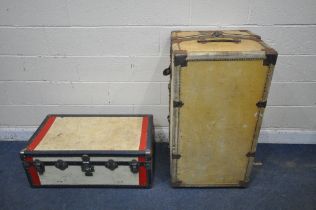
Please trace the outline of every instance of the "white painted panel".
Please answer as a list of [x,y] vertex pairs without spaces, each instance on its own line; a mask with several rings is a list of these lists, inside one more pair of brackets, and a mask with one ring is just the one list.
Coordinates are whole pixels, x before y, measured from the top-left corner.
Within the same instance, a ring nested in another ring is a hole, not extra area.
[[95,104],[104,105],[109,104],[109,94],[108,96],[109,85],[105,83],[71,83],[69,82],[65,83],[43,82],[1,82],[0,87],[6,93],[4,98],[0,97],[0,104],[2,105],[17,104],[21,105],[44,104],[52,105],[57,104]]
[[275,82],[286,81],[284,82],[297,81],[316,81],[316,56],[312,55],[314,56],[279,56],[278,58],[273,77],[273,81]]
[[316,24],[316,2],[313,0],[300,0],[299,2],[296,0],[277,1],[275,0],[252,0],[250,6],[250,12],[249,23],[254,24]]
[[316,55],[316,39],[313,38],[316,37],[316,26],[301,27],[289,26],[270,26],[268,27],[242,27],[242,28],[251,30],[253,32],[261,36],[264,41],[272,47],[276,49],[279,54],[302,55]]
[[316,130],[316,106],[311,106],[313,107],[267,107],[265,113],[264,112],[263,124],[263,128],[272,128],[276,129],[285,128],[291,128],[295,129],[299,128],[303,129]]
[[160,102],[160,84],[158,83],[111,83],[109,87],[109,92],[110,104],[116,104],[120,105],[125,104],[159,104]]
[[140,28],[127,27],[117,28],[106,28],[67,27],[29,28],[30,27],[25,28],[21,27],[17,28],[0,28],[0,54],[11,55],[55,55],[64,56],[68,55],[81,56],[93,56],[108,55],[112,56],[151,55],[158,55],[159,51],[159,32],[157,29],[148,27]]
[[215,1],[217,2],[206,0],[197,0],[191,2],[191,24],[196,25],[206,25],[229,24],[242,24],[247,22],[248,10],[248,6],[249,0],[243,0],[239,1],[229,0]]
[[70,20],[72,25],[168,25],[187,24],[189,16],[188,0],[162,0],[158,1],[152,0],[139,0],[135,1],[127,0],[114,1],[108,0],[94,0],[90,1],[80,0],[69,0],[68,3]]
[[95,106],[91,105],[79,106],[67,106],[61,105],[63,106],[0,106],[0,126],[38,126],[42,122],[46,115],[51,114],[133,114],[133,107],[128,105],[124,106]]
[[307,83],[297,82],[290,82],[288,83],[272,83],[269,96],[268,99],[268,105],[287,106],[309,106],[316,105],[316,82]]
[[102,82],[125,81],[167,81],[168,78],[162,75],[162,70],[169,65],[169,57],[165,56],[161,57],[24,57],[16,56],[12,57],[4,56],[0,57],[0,81],[45,81],[98,81]]
[[168,83],[161,83],[161,94],[160,98],[162,106],[163,105],[168,105],[169,103],[169,94]]
[[67,5],[67,1],[63,0],[53,0],[55,1],[47,0],[1,0],[0,5],[0,25],[24,25],[35,26],[58,25],[62,26],[70,24],[68,16]]

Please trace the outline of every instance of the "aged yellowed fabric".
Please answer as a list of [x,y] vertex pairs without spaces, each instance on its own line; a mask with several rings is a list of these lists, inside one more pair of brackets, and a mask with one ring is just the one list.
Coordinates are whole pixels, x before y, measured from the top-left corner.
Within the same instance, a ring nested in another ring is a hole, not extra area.
[[[174,186],[181,187],[199,187],[244,186],[248,182],[264,111],[264,105],[258,108],[257,103],[262,104],[266,103],[268,93],[277,56],[277,52],[264,43],[259,36],[245,30],[222,31],[174,31],[171,35],[171,67],[170,96],[170,161],[171,181]],[[174,106],[177,102],[182,105]]]
[[185,105],[180,109],[179,120],[179,133],[180,139],[178,143],[179,151],[181,157],[178,161],[177,177],[184,183],[200,185],[206,185],[211,183],[218,184],[235,184],[242,180],[244,180],[248,162],[246,155],[251,149],[256,123],[258,119],[258,108],[255,104],[261,100],[263,93],[267,75],[268,67],[262,65],[262,60],[250,60],[246,61],[192,61],[188,62],[188,66],[183,68],[180,72],[180,98]]
[[138,150],[140,142],[142,123],[142,117],[62,117],[57,117],[55,121],[43,139],[35,149],[36,150]]

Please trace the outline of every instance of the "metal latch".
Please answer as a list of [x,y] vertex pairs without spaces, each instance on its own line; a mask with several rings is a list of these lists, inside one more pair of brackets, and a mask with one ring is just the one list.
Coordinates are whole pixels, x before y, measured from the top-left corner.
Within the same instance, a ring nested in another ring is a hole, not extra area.
[[105,163],[105,167],[113,171],[114,170],[118,167],[118,163],[111,159],[106,162]]
[[255,157],[255,152],[249,152],[245,155],[248,157]]
[[172,159],[180,159],[181,157],[181,155],[179,154],[172,154]]
[[44,163],[37,159],[35,159],[33,164],[39,174],[43,174],[45,171],[45,167]]
[[184,104],[182,101],[173,101],[173,107],[182,107]]
[[140,164],[139,163],[137,160],[132,160],[130,163],[130,169],[132,173],[138,173]]
[[83,161],[81,167],[82,172],[85,172],[85,175],[88,176],[93,176],[94,168],[94,167],[90,162],[90,157],[87,155],[83,155],[82,158]]
[[66,170],[64,169],[68,168],[68,163],[64,161],[59,159],[59,160],[56,161],[55,166],[57,168],[61,170]]

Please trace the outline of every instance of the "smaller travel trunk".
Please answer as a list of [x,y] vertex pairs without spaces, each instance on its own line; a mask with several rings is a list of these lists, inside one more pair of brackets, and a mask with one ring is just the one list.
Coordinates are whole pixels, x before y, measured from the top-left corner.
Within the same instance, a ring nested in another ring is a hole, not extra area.
[[93,186],[98,187],[105,186],[138,187],[150,187],[152,182],[153,160],[153,117],[150,115],[89,115],[48,115],[44,121],[28,142],[27,147],[20,152],[20,154],[27,177],[32,187],[56,187]]

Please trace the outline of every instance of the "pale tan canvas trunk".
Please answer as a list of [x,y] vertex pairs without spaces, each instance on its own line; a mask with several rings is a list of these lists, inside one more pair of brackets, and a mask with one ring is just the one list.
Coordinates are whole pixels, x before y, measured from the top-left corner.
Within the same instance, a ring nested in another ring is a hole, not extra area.
[[276,51],[264,44],[260,37],[247,31],[204,31],[200,32],[194,31],[172,32],[171,61],[171,66],[163,72],[166,75],[170,74],[170,151],[172,185],[179,187],[206,187],[239,186],[243,187],[248,183],[255,152],[262,119],[277,55]]

